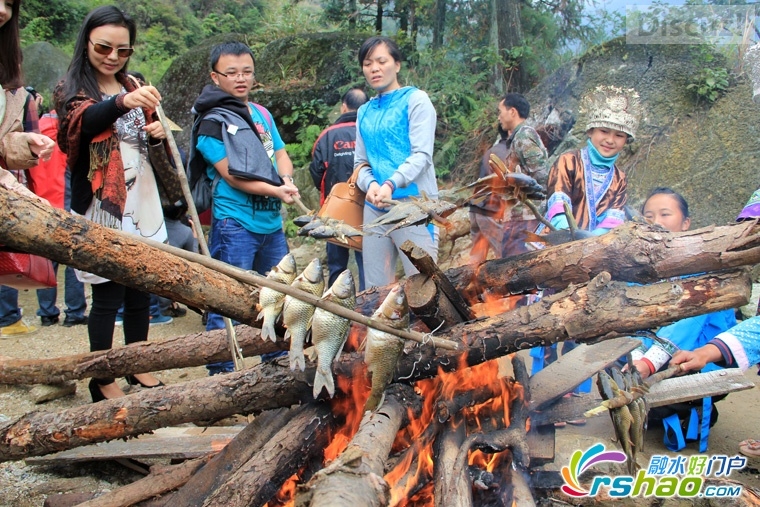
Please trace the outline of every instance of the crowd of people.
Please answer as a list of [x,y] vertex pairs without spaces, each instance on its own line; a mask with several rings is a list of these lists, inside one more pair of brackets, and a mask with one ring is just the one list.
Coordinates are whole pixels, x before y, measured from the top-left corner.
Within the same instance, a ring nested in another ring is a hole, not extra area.
[[[88,14],[79,30],[68,72],[55,91],[54,108],[42,119],[54,128],[40,133],[36,98],[23,86],[18,17],[21,0],[0,3],[0,78],[2,102],[0,121],[0,185],[59,207],[106,227],[162,242],[172,242],[172,235],[188,249],[196,249],[186,219],[187,207],[165,199],[169,186],[162,167],[171,154],[155,110],[162,100],[160,91],[127,73],[137,34],[134,19],[115,6],[100,6]],[[587,138],[580,148],[560,154],[552,166],[538,132],[527,123],[531,106],[522,94],[508,93],[498,103],[499,139],[482,160],[480,178],[491,174],[490,156],[498,157],[510,171],[530,176],[547,189],[541,217],[513,196],[494,195],[471,206],[472,262],[487,260],[489,247],[496,258],[516,255],[541,246],[526,236],[574,227],[599,236],[624,223],[628,195],[626,175],[615,163],[627,144],[633,142],[641,115],[641,102],[635,90],[602,85],[589,92],[582,102]],[[187,167],[200,171],[212,184],[210,252],[215,259],[264,275],[290,251],[283,229],[282,206],[301,197],[293,176],[294,168],[270,110],[248,99],[255,82],[256,59],[248,45],[231,41],[212,47],[209,57],[210,82],[197,97]],[[360,88],[349,89],[342,98],[341,115],[315,142],[310,173],[324,200],[334,185],[358,170],[357,185],[365,194],[364,223],[382,217],[395,202],[424,197],[436,200],[439,190],[433,163],[437,114],[427,92],[401,84],[399,75],[403,59],[398,45],[390,37],[374,36],[366,40],[358,50],[358,62],[373,98]],[[731,310],[679,321],[658,331],[659,342],[644,343],[633,364],[643,377],[677,363],[686,371],[700,371],[711,366],[747,368],[760,362],[760,316],[736,323]],[[126,344],[147,340],[151,320],[151,295],[90,273],[66,270],[64,326],[87,324],[91,351],[111,349],[118,312]],[[417,271],[399,249],[409,239],[437,260],[439,231],[434,224],[388,230],[363,237],[363,250],[356,253],[360,289],[389,285],[395,281],[398,260],[406,277]],[[681,195],[665,187],[653,190],[641,210],[647,219],[675,233],[689,229],[688,205]],[[29,333],[35,327],[23,321],[15,290],[4,286],[0,292],[0,336]],[[38,291],[40,325],[54,325],[60,320],[54,289]],[[113,378],[96,378],[89,385],[93,402],[125,394]],[[327,245],[330,284],[348,265],[349,249]],[[153,374],[128,375],[127,382],[149,388],[164,385]],[[232,361],[207,365],[210,376],[233,371]],[[540,348],[533,355],[537,367],[553,359],[554,351]],[[224,328],[223,317],[213,312],[207,316],[206,330]],[[760,443],[750,439],[740,445],[745,454],[760,456]],[[90,315],[85,314],[84,282],[92,288]],[[739,219],[760,217],[752,200]],[[263,360],[274,359],[284,352],[263,356]],[[48,190],[34,181],[49,181]]]

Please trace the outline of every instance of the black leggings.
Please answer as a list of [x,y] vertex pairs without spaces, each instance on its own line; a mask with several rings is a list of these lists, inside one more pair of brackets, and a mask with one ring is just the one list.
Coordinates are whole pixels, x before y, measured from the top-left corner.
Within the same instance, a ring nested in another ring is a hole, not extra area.
[[[107,350],[112,348],[116,314],[121,305],[124,304],[123,328],[126,345],[147,340],[149,328],[149,308],[150,298],[149,294],[114,282],[105,283],[92,285],[92,304],[88,322],[88,331],[91,351]],[[114,379],[96,379],[101,386],[110,383]]]

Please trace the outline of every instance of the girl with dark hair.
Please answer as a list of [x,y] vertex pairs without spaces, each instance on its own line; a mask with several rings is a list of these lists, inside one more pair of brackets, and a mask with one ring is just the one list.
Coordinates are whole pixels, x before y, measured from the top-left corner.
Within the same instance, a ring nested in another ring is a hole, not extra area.
[[[0,2],[0,185],[23,195],[38,198],[24,186],[25,176],[24,170],[36,166],[41,160],[45,161],[50,159],[55,145],[54,141],[48,137],[39,133],[37,105],[23,86],[21,71],[22,55],[19,44],[18,14],[21,0]],[[35,327],[24,322],[18,304],[18,291],[9,287],[1,287],[0,292],[0,337],[27,334],[36,331]]]
[[[68,155],[68,162],[71,169],[72,211],[103,226],[128,232],[162,242],[167,239],[156,178],[150,161],[156,150],[165,157],[165,133],[159,121],[154,120],[155,109],[162,97],[154,86],[143,86],[127,76],[127,65],[135,43],[136,29],[133,19],[115,6],[104,6],[91,11],[85,19],[78,35],[73,57],[64,82],[56,90],[56,108],[61,121],[58,138],[61,149]],[[149,294],[87,273],[76,272],[80,280],[91,283],[93,300],[88,326],[91,351],[111,349],[116,313],[124,303],[123,327],[126,345],[147,340],[149,325]],[[124,393],[112,378],[92,379],[89,386],[93,401],[120,396]],[[145,387],[155,387],[163,384],[150,373],[128,375],[127,382]]]
[[[661,327],[656,334],[660,340],[642,339],[643,345],[632,352],[633,363],[643,379],[665,368],[671,363],[671,359],[678,350],[694,350],[712,342],[716,336],[737,324],[733,308],[721,311],[683,319],[670,325]],[[666,428],[665,443],[671,450],[679,450],[685,443],[684,437],[681,433],[679,418],[689,421],[698,417],[704,422],[700,436],[702,452],[706,449],[709,429],[717,419],[717,408],[712,405],[712,399],[708,398],[686,403],[681,403],[652,409],[649,414],[650,420],[662,420]],[[690,228],[689,208],[687,201],[678,193],[667,187],[659,187],[652,191],[642,207],[642,213],[646,219],[674,233],[686,231]],[[711,364],[703,368],[704,372],[718,369],[717,365]]]
[[[396,43],[386,37],[375,36],[366,40],[360,48],[358,57],[366,82],[379,94],[358,109],[354,167],[368,163],[359,173],[357,184],[365,192],[364,223],[370,222],[385,214],[389,207],[388,200],[403,200],[420,196],[424,193],[431,199],[438,199],[438,190],[433,162],[434,139],[436,124],[436,112],[426,92],[410,86],[401,87],[398,76],[401,66],[401,55]],[[399,247],[407,240],[411,240],[426,251],[435,261],[438,248],[438,229],[431,224],[398,229],[385,236],[386,229],[378,228],[378,234],[364,236],[363,259],[366,287],[387,285],[394,281],[397,260],[400,256],[406,276],[418,272],[404,255],[399,255]]]

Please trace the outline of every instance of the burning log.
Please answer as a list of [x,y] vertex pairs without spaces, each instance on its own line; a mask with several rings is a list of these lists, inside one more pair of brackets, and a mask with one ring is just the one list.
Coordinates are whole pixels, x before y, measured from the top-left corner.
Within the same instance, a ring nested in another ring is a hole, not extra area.
[[[108,350],[48,359],[24,360],[7,357],[0,357],[0,383],[11,384],[54,384],[70,380],[94,377],[98,378],[121,377],[129,374],[205,365],[213,362],[228,360],[230,356],[225,330],[214,330],[165,340],[160,342],[141,342]],[[287,342],[262,341],[259,329],[240,324],[236,329],[237,340],[244,356],[249,357],[287,348]]]
[[239,434],[199,471],[192,476],[181,488],[153,503],[153,507],[202,505],[204,499],[229,480],[230,476],[243,466],[257,452],[291,419],[293,409],[280,409],[262,413],[242,430]]
[[[468,347],[464,364],[460,353],[436,350],[429,347],[415,349],[413,353],[400,358],[395,377],[407,383],[437,375],[439,368],[449,372],[463,365],[472,366],[525,348],[569,339],[584,340],[611,338],[687,317],[746,304],[751,284],[745,271],[696,277],[646,286],[629,286],[602,276],[587,286],[569,289],[532,305],[516,309],[500,316],[456,326],[447,333],[447,337],[462,337]],[[144,391],[124,397],[53,413],[31,413],[0,425],[0,461],[20,459],[112,439],[136,435],[162,427],[200,420],[220,418],[240,413],[251,413],[300,403],[311,399],[314,368],[311,364],[304,372],[292,372],[285,368],[264,364],[239,372]],[[343,355],[334,368],[338,376],[351,378],[362,357],[358,352]]]
[[445,274],[469,302],[488,297],[496,298],[542,288],[564,289],[570,284],[585,283],[606,270],[613,274],[615,280],[643,283],[652,283],[672,277],[722,270],[760,263],[760,229],[755,220],[726,226],[712,226],[685,232],[671,233],[654,226],[629,222],[600,237],[568,243],[521,255],[448,270]]
[[[510,423],[506,429],[501,429],[488,433],[476,433],[467,437],[461,446],[455,460],[453,471],[453,477],[459,477],[466,473],[469,453],[474,448],[490,453],[502,452],[508,449],[512,452],[513,462],[522,469],[529,465],[529,451],[526,439],[526,422],[528,415],[527,407],[529,400],[529,376],[522,357],[516,355],[511,358],[516,381],[522,386],[523,395],[515,397],[510,408]],[[456,495],[456,484],[452,484],[445,491],[445,496]]]
[[262,505],[273,497],[285,482],[309,462],[317,459],[321,461],[323,449],[327,445],[328,429],[334,425],[335,419],[329,405],[325,403],[310,403],[296,409],[296,413],[288,422],[269,442],[235,473],[203,503],[204,507],[239,507],[253,505]]
[[435,464],[435,507],[468,507],[473,505],[473,501],[470,482],[466,470],[456,469],[456,462],[459,451],[466,437],[465,422],[462,417],[455,417],[448,422],[446,430],[436,441],[437,448]]
[[418,398],[410,387],[396,384],[387,392],[384,403],[374,412],[365,412],[358,431],[344,452],[327,467],[313,476],[309,483],[298,488],[296,506],[338,506],[353,507],[357,505],[378,506],[388,505],[389,491],[388,485],[383,478],[384,464],[390,452],[396,434],[407,416],[407,408],[419,417],[420,408],[419,403],[410,403]]

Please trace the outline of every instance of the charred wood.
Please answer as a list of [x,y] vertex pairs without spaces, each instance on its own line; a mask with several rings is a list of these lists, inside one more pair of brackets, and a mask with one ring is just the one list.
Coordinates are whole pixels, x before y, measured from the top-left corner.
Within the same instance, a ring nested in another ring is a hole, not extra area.
[[298,488],[296,506],[336,506],[355,507],[356,505],[379,506],[387,505],[389,501],[389,487],[383,478],[384,464],[387,459],[397,432],[408,416],[407,408],[411,409],[412,413],[419,417],[421,406],[411,387],[396,384],[386,394],[384,403],[374,412],[365,412],[363,419],[357,432],[343,453],[324,469],[313,476],[309,483]]
[[313,460],[321,459],[328,437],[328,429],[334,425],[335,420],[329,405],[325,403],[311,403],[298,408],[293,416],[282,429],[275,434],[270,440],[209,497],[203,503],[204,507],[227,507],[260,506],[270,500],[290,477]]
[[435,476],[435,507],[467,507],[473,505],[473,500],[469,475],[466,469],[457,470],[456,465],[458,452],[466,437],[466,425],[464,419],[460,416],[454,416],[445,426],[444,430],[436,440],[436,455],[434,472]]
[[[264,410],[297,404],[311,399],[314,368],[311,363],[305,372],[292,372],[276,365],[264,364],[239,372],[144,391],[121,398],[53,413],[34,412],[0,425],[0,461],[20,459],[112,439],[137,435],[161,427],[237,414],[256,413]],[[600,277],[586,287],[573,288],[529,306],[520,308],[497,317],[455,326],[447,337],[462,337],[467,345],[467,365],[473,365],[529,347],[548,344],[573,338],[580,341],[626,335],[636,330],[660,325],[687,317],[745,304],[748,298],[750,287],[748,275],[743,272],[702,276],[645,286],[634,286]],[[457,353],[421,347],[400,359],[395,377],[407,383],[437,375],[439,367],[449,372],[462,363]],[[355,367],[362,358],[357,352],[343,355],[335,367],[335,373],[351,379]]]

